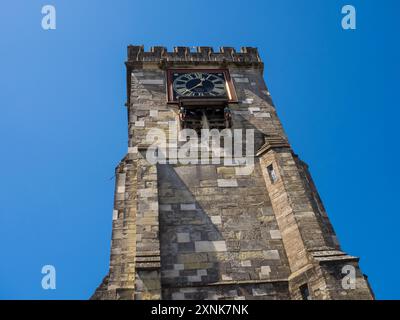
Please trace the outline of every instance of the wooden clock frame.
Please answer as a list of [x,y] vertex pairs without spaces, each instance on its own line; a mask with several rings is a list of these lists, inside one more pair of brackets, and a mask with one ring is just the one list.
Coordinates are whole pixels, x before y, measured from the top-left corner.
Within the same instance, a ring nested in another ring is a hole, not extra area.
[[[179,104],[179,99],[174,99],[173,84],[173,73],[187,73],[194,72],[217,73],[223,73],[225,78],[225,86],[227,91],[227,95],[226,99],[228,103],[237,103],[237,97],[233,82],[228,69],[223,69],[201,68],[172,68],[167,70],[167,100],[169,104]],[[221,97],[190,97],[194,100],[197,99],[202,100],[206,100],[210,101],[214,99],[221,100]]]

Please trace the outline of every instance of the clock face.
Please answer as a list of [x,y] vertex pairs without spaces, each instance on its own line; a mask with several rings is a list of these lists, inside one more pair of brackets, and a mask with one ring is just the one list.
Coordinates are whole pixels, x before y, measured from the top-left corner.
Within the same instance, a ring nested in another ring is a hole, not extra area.
[[204,72],[198,71],[200,72],[177,73],[173,73],[173,91],[175,97],[179,96],[184,97],[226,97],[227,94],[226,89],[226,82],[224,73],[216,72],[215,73],[209,72]]

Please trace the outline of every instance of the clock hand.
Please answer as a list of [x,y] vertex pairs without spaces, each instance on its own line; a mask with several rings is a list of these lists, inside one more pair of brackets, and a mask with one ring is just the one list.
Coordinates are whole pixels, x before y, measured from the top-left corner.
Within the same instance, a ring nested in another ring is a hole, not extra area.
[[200,83],[199,83],[191,88],[187,90],[192,90],[197,87],[201,85],[203,85],[204,79],[200,79]]

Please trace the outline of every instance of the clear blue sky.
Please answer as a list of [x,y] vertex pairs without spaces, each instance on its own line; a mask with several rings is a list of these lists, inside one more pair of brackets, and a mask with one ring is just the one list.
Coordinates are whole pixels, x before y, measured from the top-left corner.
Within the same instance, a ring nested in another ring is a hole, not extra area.
[[[114,180],[114,168],[127,150],[127,119],[124,105],[126,94],[124,63],[127,44],[163,45],[171,49],[176,45],[234,46],[257,46],[265,62],[265,77],[280,116],[294,149],[308,164],[344,250],[361,258],[361,267],[369,278],[378,299],[400,298],[399,257],[399,233],[400,217],[397,200],[399,196],[398,141],[399,95],[399,1],[348,0],[234,1],[184,1],[66,0],[62,1],[2,0],[0,15],[0,241],[1,254],[0,275],[0,298],[27,299],[87,299],[108,271]],[[357,31],[344,31],[341,27],[341,7],[349,2],[357,8]],[[57,13],[57,30],[45,31],[41,28],[41,7],[46,4],[56,5]],[[41,287],[41,267],[47,264],[55,265],[57,272],[57,289],[45,291]]]

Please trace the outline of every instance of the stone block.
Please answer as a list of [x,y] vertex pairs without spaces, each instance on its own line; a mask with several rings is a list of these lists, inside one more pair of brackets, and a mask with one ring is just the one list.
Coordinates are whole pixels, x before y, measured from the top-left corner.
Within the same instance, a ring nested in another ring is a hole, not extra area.
[[118,210],[113,210],[113,220],[117,220],[118,218]]
[[129,147],[128,149],[128,153],[132,154],[136,154],[138,152],[138,148],[136,147]]
[[173,292],[171,296],[172,300],[184,300],[185,298],[184,293],[180,292]]
[[270,230],[270,233],[271,239],[282,239],[281,234],[279,230]]
[[164,84],[164,80],[162,79],[141,79],[143,80],[139,80],[140,85],[141,84],[148,85],[162,85]]
[[135,126],[138,127],[144,127],[145,126],[145,122],[143,121],[135,121]]
[[184,264],[174,264],[174,267],[173,265],[174,270],[183,270],[184,268]]
[[150,116],[154,118],[157,118],[158,116],[158,110],[150,110]]
[[[254,170],[254,165],[247,165],[249,166],[239,167],[235,167],[235,175],[242,176],[248,176],[253,174]],[[254,183],[252,180],[251,183]]]
[[198,252],[223,252],[227,251],[226,242],[224,241],[196,241],[195,244],[195,251]]
[[189,276],[187,277],[189,282],[200,282],[202,281],[201,276]]
[[184,270],[193,270],[206,269],[212,267],[212,264],[211,264],[207,262],[195,262],[191,263],[185,263],[184,266]]
[[253,113],[258,112],[260,111],[260,107],[249,107],[248,109],[251,114],[255,114]]
[[238,183],[236,179],[218,179],[217,181],[218,187],[238,187]]
[[266,207],[260,208],[261,211],[263,215],[269,216],[273,215],[273,210],[271,206],[270,207]]
[[217,173],[220,175],[230,175],[235,174],[235,168],[233,167],[221,167],[217,168]]
[[153,197],[157,195],[157,189],[155,188],[147,188],[145,189],[139,189],[138,192],[139,196],[145,198]]
[[239,254],[239,259],[242,260],[259,259],[264,259],[265,257],[265,253],[264,255],[263,251],[257,250],[259,251],[241,251]]
[[183,211],[187,211],[196,210],[196,206],[193,202],[192,204],[181,204],[180,206],[180,210]]
[[185,264],[185,266],[189,263],[204,262],[208,262],[208,257],[206,253],[182,253],[184,254],[180,254],[177,258],[178,262]]
[[212,216],[210,217],[212,222],[212,223],[216,224],[220,224],[222,223],[221,218],[220,216]]
[[270,266],[261,266],[261,274],[264,275],[269,275],[271,271],[271,270]]
[[142,72],[132,72],[132,76],[137,77],[143,77],[144,75],[144,73]]
[[200,183],[200,187],[206,187],[217,186],[217,181],[215,180],[201,180]]
[[271,118],[271,117],[270,113],[263,113],[259,112],[261,113],[255,113],[254,116],[258,118]]
[[149,208],[150,210],[158,212],[159,208],[159,205],[157,201],[152,201],[154,202],[149,202]]
[[160,205],[159,206],[159,210],[162,211],[172,211],[172,206],[169,204],[162,204]]
[[246,99],[242,101],[242,104],[252,104],[254,100],[255,99],[250,98],[246,98]]
[[235,82],[238,83],[249,83],[249,79],[244,77],[242,78],[234,78]]
[[164,276],[166,278],[172,278],[179,277],[179,270],[166,270],[162,271],[162,276]]
[[280,258],[280,256],[278,250],[264,250],[263,253],[265,259],[270,260],[279,260]]
[[190,237],[189,233],[177,233],[177,242],[180,243],[185,243],[190,242]]
[[207,276],[207,270],[203,269],[199,269],[201,270],[197,270],[197,275],[200,276]]
[[252,265],[251,260],[243,260],[245,261],[241,261],[241,266],[244,267],[251,267]]

